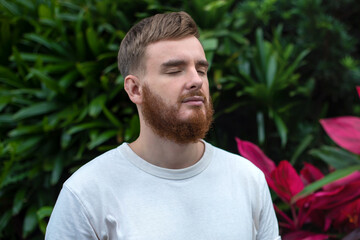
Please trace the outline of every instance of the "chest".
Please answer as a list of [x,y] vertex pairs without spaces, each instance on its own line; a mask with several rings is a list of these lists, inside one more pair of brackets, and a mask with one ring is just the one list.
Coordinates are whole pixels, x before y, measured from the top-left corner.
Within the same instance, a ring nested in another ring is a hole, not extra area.
[[101,235],[108,236],[108,239],[146,240],[157,239],[155,240],[170,239],[178,240],[189,239],[220,239],[224,240],[245,239],[253,239],[254,232],[253,213],[250,199],[247,192],[238,186],[231,187],[233,183],[220,181],[214,182],[208,181],[206,185],[195,182],[182,182],[167,184],[162,184],[156,183],[138,184],[128,188],[114,198],[103,212],[100,227]]

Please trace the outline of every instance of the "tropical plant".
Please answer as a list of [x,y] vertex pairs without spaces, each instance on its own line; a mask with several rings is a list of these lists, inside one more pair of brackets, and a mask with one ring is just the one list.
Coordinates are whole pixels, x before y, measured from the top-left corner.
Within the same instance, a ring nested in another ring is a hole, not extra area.
[[[240,96],[245,95],[254,100],[257,111],[258,135],[259,144],[265,143],[265,119],[271,119],[275,124],[280,137],[282,146],[286,145],[288,130],[284,118],[291,110],[296,105],[296,101],[292,100],[297,94],[302,93],[299,89],[303,87],[298,84],[299,74],[295,72],[300,66],[304,64],[303,59],[310,51],[304,50],[297,54],[295,53],[294,44],[288,44],[284,46],[280,43],[282,28],[280,25],[275,31],[272,42],[264,41],[263,32],[260,28],[256,30],[256,47],[249,54],[250,56],[240,58],[238,67],[240,76],[238,81],[244,86],[243,90],[238,91],[236,95]],[[305,92],[309,94],[311,89]]]
[[[244,141],[237,138],[236,140],[238,144],[240,154],[250,160],[263,171],[269,186],[286,205],[286,207],[280,204],[281,207],[275,207],[284,239],[300,240],[309,237],[309,239],[327,239],[332,236],[338,236],[338,233],[347,233],[360,227],[359,215],[360,193],[360,164],[333,172],[325,177],[319,169],[309,163],[305,163],[299,175],[291,164],[285,160],[281,161],[277,167],[274,162],[267,157],[258,147],[250,142]],[[290,211],[290,216],[284,212]]]
[[[359,5],[356,0],[347,0],[340,3],[317,0],[248,0],[238,1],[208,0],[204,1],[146,0],[0,0],[0,128],[0,239],[42,239],[48,218],[63,183],[77,168],[101,153],[125,141],[130,141],[136,137],[139,130],[135,106],[131,104],[122,88],[122,78],[117,71],[116,58],[119,43],[129,28],[141,18],[160,12],[184,10],[190,13],[200,27],[202,43],[211,66],[209,73],[210,85],[216,113],[214,126],[207,140],[220,147],[235,152],[237,147],[231,136],[243,135],[258,142],[272,156],[294,153],[290,161],[297,167],[296,159],[324,159],[339,171],[351,163],[339,162],[338,158],[358,160],[356,156],[340,148],[321,144],[329,140],[321,137],[322,131],[313,120],[331,116],[339,116],[352,111],[360,115],[360,108],[354,104],[355,98],[347,91],[360,77],[358,54],[360,33],[355,20],[359,18]],[[302,154],[307,148],[312,148],[311,155]]]
[[[263,153],[259,147],[250,142],[241,140],[236,138],[238,149],[241,155],[248,159],[261,169],[264,173],[269,186],[286,205],[286,208],[275,207],[283,234],[283,239],[287,240],[290,239],[294,240],[307,239],[327,239],[336,236],[340,233],[349,233],[359,238],[359,234],[349,232],[354,231],[360,227],[360,122],[360,118],[356,117],[336,117],[338,118],[324,119],[320,120],[323,127],[330,137],[340,146],[349,151],[348,158],[340,158],[334,161],[334,158],[328,162],[325,157],[323,159],[337,169],[326,176],[317,168],[313,165],[309,163],[304,163],[304,166],[299,175],[292,165],[286,160],[280,161],[278,166]],[[290,216],[285,213],[288,209],[290,213]],[[333,164],[338,161],[340,164]]]

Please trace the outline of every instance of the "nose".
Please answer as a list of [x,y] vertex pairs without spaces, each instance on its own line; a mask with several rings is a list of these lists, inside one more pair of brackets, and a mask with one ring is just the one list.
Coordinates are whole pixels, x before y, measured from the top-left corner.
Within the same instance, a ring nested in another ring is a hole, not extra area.
[[200,73],[195,69],[189,73],[188,80],[186,84],[186,88],[189,90],[197,90],[201,89],[204,80],[204,76],[202,76],[202,73]]

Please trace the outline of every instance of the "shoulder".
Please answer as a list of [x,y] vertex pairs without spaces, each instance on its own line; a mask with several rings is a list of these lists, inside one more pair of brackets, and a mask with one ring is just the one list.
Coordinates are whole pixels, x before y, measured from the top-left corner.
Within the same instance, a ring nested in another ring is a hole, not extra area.
[[208,147],[212,148],[213,153],[212,154],[213,157],[212,162],[215,167],[218,171],[224,171],[227,175],[232,177],[242,182],[242,184],[246,183],[250,184],[254,184],[260,186],[266,185],[266,181],[263,172],[250,161],[247,159],[237,154],[232,153],[214,146],[207,144]]
[[221,163],[228,164],[233,167],[237,169],[241,169],[257,175],[263,175],[262,171],[252,163],[252,162],[245,158],[237,154],[232,153],[217,147],[212,146],[214,150],[213,151],[213,155],[216,160],[216,161],[220,161]]
[[104,182],[111,181],[109,178],[118,172],[119,173],[128,163],[124,158],[121,153],[124,147],[124,143],[118,147],[110,150],[100,155],[87,163],[81,167],[75,172],[72,175],[64,184],[68,189],[75,192],[83,190],[87,188],[96,188],[97,185],[102,185]]

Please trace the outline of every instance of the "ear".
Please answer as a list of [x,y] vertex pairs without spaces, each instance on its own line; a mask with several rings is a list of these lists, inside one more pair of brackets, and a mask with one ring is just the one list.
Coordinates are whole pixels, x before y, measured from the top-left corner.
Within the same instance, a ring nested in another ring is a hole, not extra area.
[[129,75],[125,77],[124,82],[124,88],[128,95],[131,101],[136,104],[141,104],[142,100],[142,97],[140,83],[140,79],[137,77],[133,75]]

